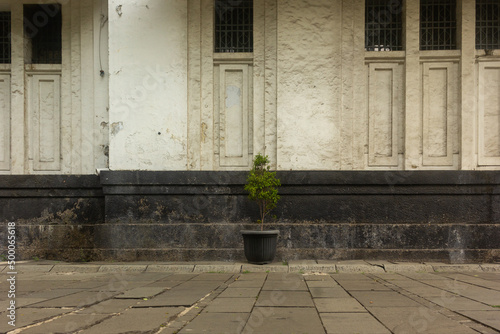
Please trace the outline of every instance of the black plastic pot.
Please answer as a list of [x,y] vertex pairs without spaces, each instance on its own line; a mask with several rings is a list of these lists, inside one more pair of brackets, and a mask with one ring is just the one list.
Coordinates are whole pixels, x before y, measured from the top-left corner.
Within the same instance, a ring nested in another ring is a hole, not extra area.
[[264,264],[271,263],[274,259],[276,252],[277,243],[277,239],[279,234],[278,230],[255,231],[247,230],[241,231],[243,237],[244,243],[244,250],[245,256],[248,262],[254,264]]

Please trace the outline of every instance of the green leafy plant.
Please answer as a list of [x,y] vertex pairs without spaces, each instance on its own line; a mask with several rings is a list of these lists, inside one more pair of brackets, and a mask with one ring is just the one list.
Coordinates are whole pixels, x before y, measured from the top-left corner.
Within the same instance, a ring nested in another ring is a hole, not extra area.
[[261,224],[261,231],[263,229],[265,218],[277,205],[277,203],[280,198],[278,194],[278,187],[281,186],[280,180],[276,176],[276,172],[271,172],[270,169],[268,156],[263,156],[259,153],[254,159],[253,166],[248,175],[245,189],[249,194],[248,196],[250,200],[254,201],[258,204],[260,216],[260,220],[257,222]]

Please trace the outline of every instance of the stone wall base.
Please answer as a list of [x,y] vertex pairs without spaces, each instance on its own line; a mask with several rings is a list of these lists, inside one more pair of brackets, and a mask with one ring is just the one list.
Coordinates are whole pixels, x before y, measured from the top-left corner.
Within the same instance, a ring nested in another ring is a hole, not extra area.
[[[243,261],[241,230],[259,228],[251,222],[257,220],[257,207],[247,199],[243,186],[247,174],[243,172],[171,172],[107,171],[98,176],[0,176],[0,240],[7,240],[7,222],[16,222],[17,250],[18,259],[42,258],[70,261],[111,260],[124,261]],[[280,230],[277,261],[304,259],[370,259],[404,261],[487,262],[500,261],[500,172],[427,171],[416,172],[296,172],[278,172],[282,182],[280,203],[266,227]],[[0,255],[7,254],[7,242],[1,242]]]

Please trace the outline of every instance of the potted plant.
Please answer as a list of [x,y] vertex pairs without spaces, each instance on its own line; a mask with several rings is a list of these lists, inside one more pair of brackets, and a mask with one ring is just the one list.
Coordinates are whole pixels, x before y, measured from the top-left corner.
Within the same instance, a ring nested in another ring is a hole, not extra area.
[[260,218],[257,222],[260,226],[260,230],[245,230],[241,231],[244,242],[244,249],[245,255],[249,263],[258,264],[272,263],[276,253],[277,239],[279,234],[279,230],[264,230],[264,225],[266,217],[274,207],[275,208],[280,197],[278,194],[278,188],[281,184],[279,180],[276,176],[276,172],[271,172],[268,157],[258,154],[253,161],[253,166],[248,175],[245,187],[245,189],[249,194],[249,199],[256,202],[259,208]]

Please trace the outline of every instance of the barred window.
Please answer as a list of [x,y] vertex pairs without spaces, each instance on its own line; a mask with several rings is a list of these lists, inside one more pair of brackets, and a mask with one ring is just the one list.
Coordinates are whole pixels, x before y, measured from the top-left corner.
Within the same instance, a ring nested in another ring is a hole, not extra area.
[[420,0],[420,50],[452,50],[457,49],[457,33],[456,10],[456,0]]
[[26,58],[24,62],[34,64],[60,64],[62,61],[62,37],[61,33],[62,27],[62,22],[61,5],[57,4],[45,4],[43,5],[24,5],[24,30],[27,43]]
[[392,51],[403,50],[402,35],[402,10],[403,6],[402,1],[394,0],[365,0],[365,51]]
[[215,52],[253,52],[253,0],[215,0]]
[[10,39],[11,29],[11,12],[0,12],[0,63],[5,64],[11,63],[11,43]]
[[497,0],[476,0],[476,49],[500,49],[500,2]]

